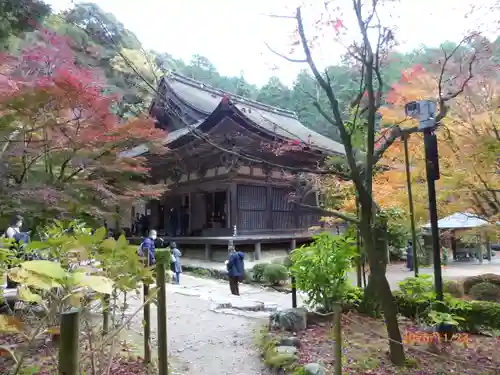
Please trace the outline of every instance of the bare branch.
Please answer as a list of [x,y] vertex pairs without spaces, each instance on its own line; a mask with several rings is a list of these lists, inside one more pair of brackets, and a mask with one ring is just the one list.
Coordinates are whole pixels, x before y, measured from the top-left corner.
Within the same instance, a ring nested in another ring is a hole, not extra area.
[[351,223],[358,224],[360,223],[359,220],[355,217],[348,214],[333,210],[330,210],[315,206],[305,204],[301,203],[295,203],[296,205],[300,207],[305,208],[309,211],[317,213],[327,217],[336,217],[342,219]]
[[274,54],[286,60],[287,61],[294,63],[307,63],[307,60],[305,59],[294,59],[287,56],[276,51],[267,43],[265,43],[266,47]]
[[476,61],[477,55],[475,51],[469,62],[468,67],[468,74],[466,79],[462,83],[458,89],[454,92],[443,95],[443,85],[444,75],[447,65],[450,60],[454,55],[463,45],[466,41],[470,40],[471,36],[465,38],[448,54],[443,50],[444,55],[444,59],[439,76],[438,83],[438,93],[439,113],[436,118],[436,123],[439,123],[447,114],[449,108],[447,102],[455,98],[464,92],[465,88],[470,81],[473,77],[473,65]]
[[385,138],[385,142],[378,148],[374,151],[373,158],[374,163],[380,160],[385,152],[396,140],[404,135],[415,133],[420,131],[418,127],[414,127],[402,129],[400,126],[396,126],[391,130],[387,131],[383,138]]

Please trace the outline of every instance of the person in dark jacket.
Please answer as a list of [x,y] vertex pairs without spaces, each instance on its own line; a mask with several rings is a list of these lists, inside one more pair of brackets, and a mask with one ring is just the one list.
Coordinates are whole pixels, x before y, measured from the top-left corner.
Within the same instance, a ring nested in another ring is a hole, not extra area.
[[154,265],[155,263],[155,242],[157,237],[157,233],[156,230],[151,230],[148,237],[141,243],[139,250],[139,255],[147,260],[149,266]]
[[245,270],[244,269],[244,253],[235,250],[234,245],[230,249],[229,257],[226,263],[228,273],[229,283],[231,294],[239,296],[239,284],[243,279]]
[[413,271],[414,269],[414,261],[412,241],[410,239],[408,242],[406,258],[407,262],[407,268],[410,270],[408,271]]

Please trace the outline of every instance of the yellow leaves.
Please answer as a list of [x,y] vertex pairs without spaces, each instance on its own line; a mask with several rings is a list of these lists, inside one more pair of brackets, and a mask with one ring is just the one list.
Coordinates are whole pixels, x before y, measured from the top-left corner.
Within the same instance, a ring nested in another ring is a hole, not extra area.
[[18,299],[27,302],[31,302],[38,303],[42,301],[42,297],[39,295],[32,292],[28,287],[24,286],[23,286],[18,289]]
[[16,317],[8,315],[0,315],[0,332],[7,333],[21,333],[24,329],[24,325],[21,320],[20,320]]
[[63,280],[66,276],[66,271],[62,268],[60,264],[52,261],[44,260],[35,260],[33,261],[29,261],[21,263],[21,267],[36,274],[58,280]]
[[32,287],[36,289],[47,290],[61,286],[60,284],[49,277],[38,274],[25,269],[21,267],[17,267],[8,271],[8,276],[14,281],[24,285]]
[[91,275],[87,275],[82,273],[74,273],[72,276],[74,285],[78,287],[86,287],[98,293],[105,294],[111,294],[113,289],[113,281],[106,277],[102,276]]

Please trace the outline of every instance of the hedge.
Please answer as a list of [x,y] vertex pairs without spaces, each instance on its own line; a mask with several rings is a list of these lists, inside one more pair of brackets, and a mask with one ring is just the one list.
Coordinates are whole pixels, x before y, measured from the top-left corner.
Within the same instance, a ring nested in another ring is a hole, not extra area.
[[[500,303],[481,301],[470,301],[457,299],[450,297],[448,301],[452,301],[448,305],[450,313],[465,319],[460,323],[462,330],[472,333],[477,333],[484,327],[495,330],[500,329]],[[400,314],[411,319],[415,319],[418,315],[423,313],[431,305],[432,301],[416,301],[404,295],[398,291],[394,291],[393,295]]]

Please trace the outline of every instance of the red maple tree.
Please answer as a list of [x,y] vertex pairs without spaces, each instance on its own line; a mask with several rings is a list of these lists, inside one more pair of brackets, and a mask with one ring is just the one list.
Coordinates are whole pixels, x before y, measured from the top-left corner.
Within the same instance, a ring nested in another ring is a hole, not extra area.
[[158,197],[165,189],[163,185],[150,185],[145,183],[149,171],[144,157],[126,157],[123,152],[137,145],[147,145],[152,153],[161,153],[166,151],[163,145],[165,134],[162,130],[156,129],[152,120],[146,117],[140,117],[124,123],[110,111],[118,98],[106,93],[106,83],[100,71],[78,65],[74,53],[66,39],[46,30],[38,30],[38,40],[16,55],[4,55],[0,57],[0,133],[3,139],[0,150],[1,178],[0,204],[5,212],[10,209],[27,211],[34,215],[43,212],[74,213],[80,211],[96,216],[109,212],[116,212],[116,207],[124,203],[130,204],[140,198]]

